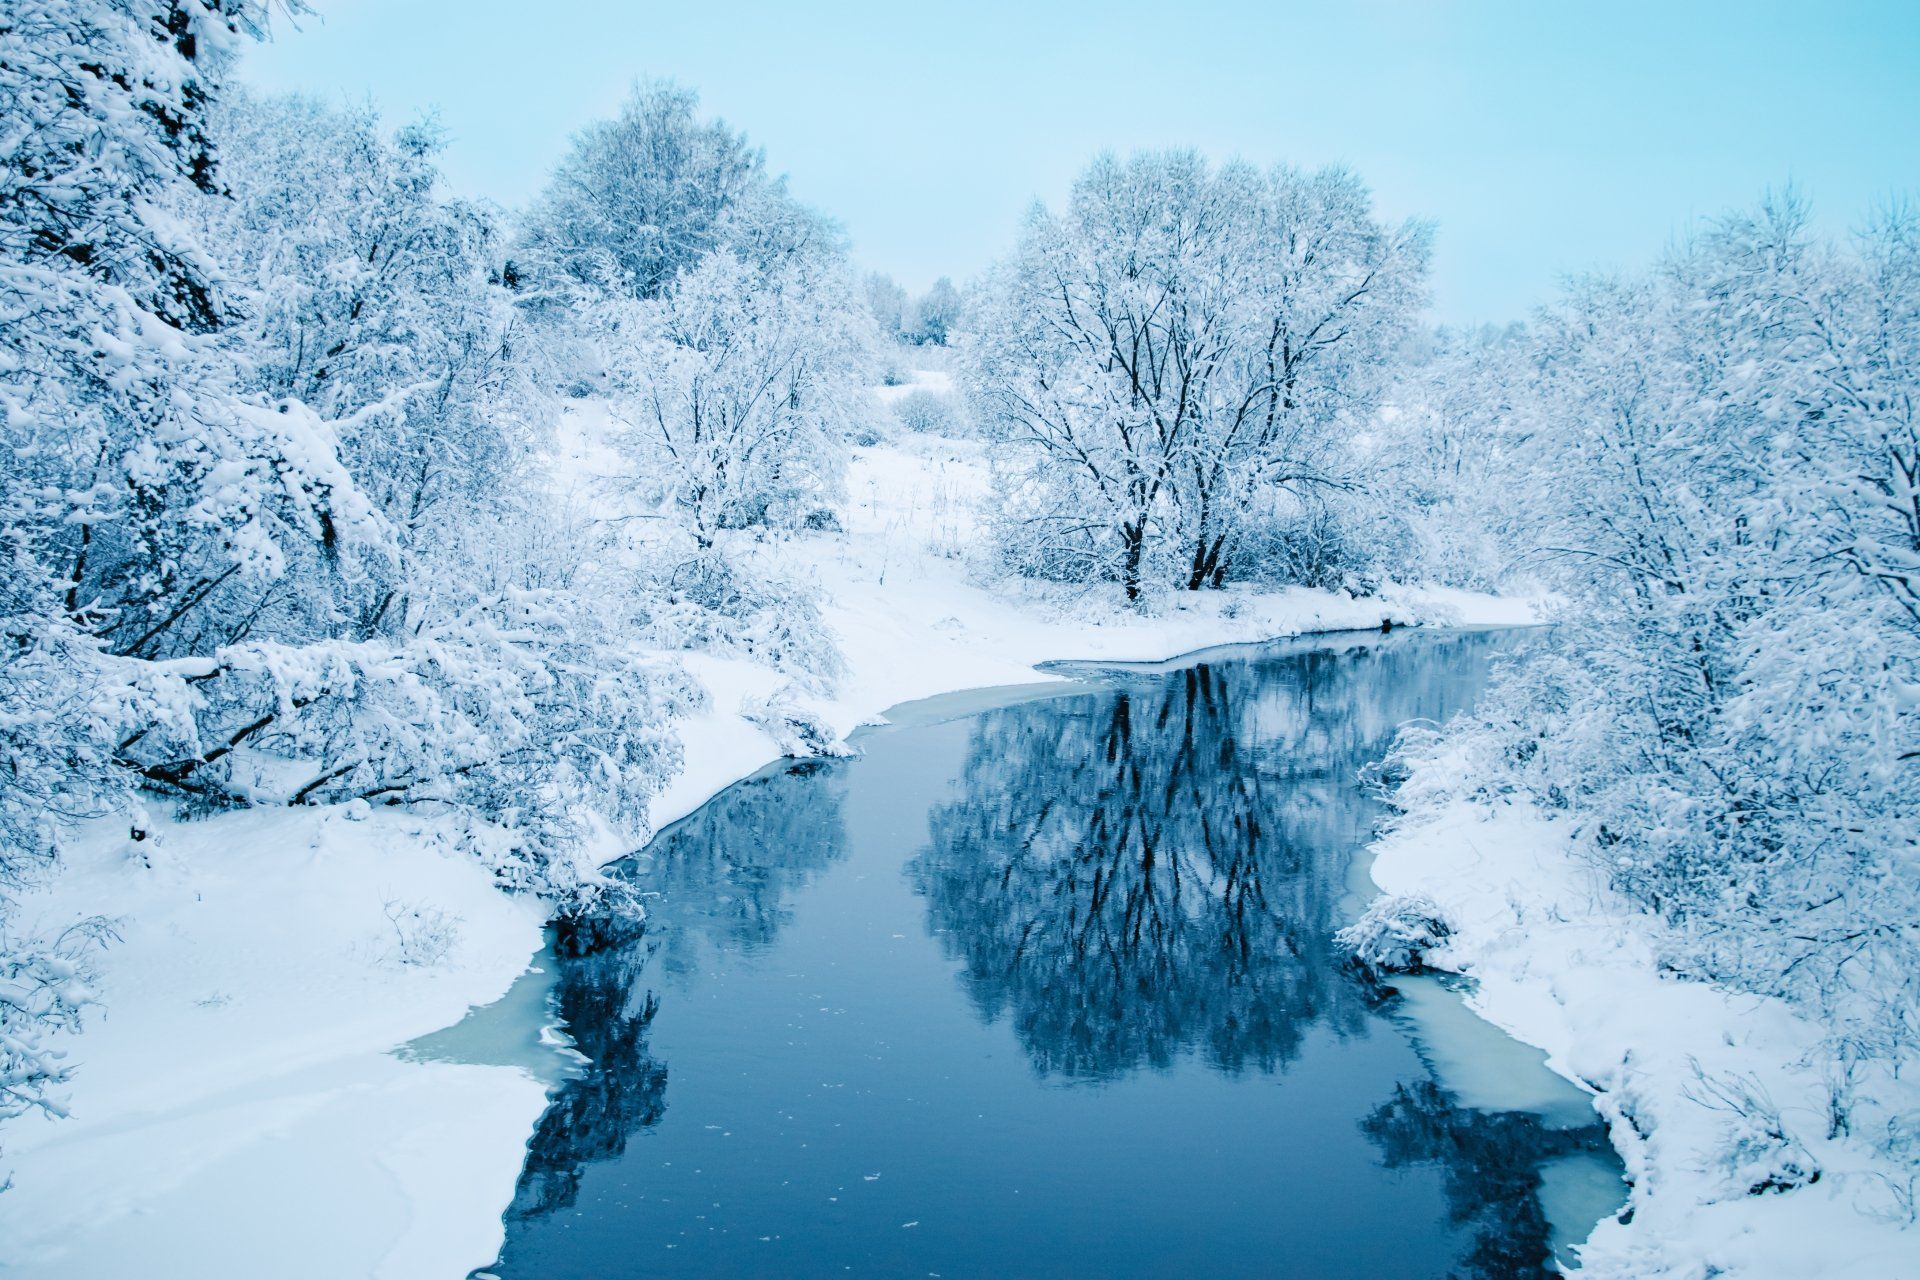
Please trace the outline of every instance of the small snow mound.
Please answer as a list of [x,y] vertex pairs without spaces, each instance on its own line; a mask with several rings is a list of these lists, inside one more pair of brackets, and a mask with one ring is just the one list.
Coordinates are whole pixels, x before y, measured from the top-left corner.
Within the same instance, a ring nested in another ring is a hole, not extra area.
[[1336,941],[1349,952],[1352,962],[1372,979],[1388,974],[1417,972],[1425,968],[1426,954],[1445,945],[1452,932],[1437,903],[1424,894],[1387,895],[1377,899],[1358,921],[1336,934]]

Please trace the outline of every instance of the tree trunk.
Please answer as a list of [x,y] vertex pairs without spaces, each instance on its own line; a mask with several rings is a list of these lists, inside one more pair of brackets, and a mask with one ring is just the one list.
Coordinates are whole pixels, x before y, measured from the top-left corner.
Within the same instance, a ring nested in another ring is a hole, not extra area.
[[1222,585],[1227,566],[1223,555],[1226,533],[1216,535],[1209,541],[1203,533],[1195,547],[1190,575],[1187,585],[1188,591],[1198,591],[1210,585],[1216,589]]
[[1141,570],[1144,546],[1144,523],[1128,523],[1122,525],[1121,530],[1124,551],[1123,564],[1123,582],[1128,603],[1137,603],[1140,597]]
[[1189,577],[1186,587],[1188,591],[1198,591],[1204,586],[1209,575],[1208,550],[1208,543],[1203,527],[1202,531],[1195,543]]

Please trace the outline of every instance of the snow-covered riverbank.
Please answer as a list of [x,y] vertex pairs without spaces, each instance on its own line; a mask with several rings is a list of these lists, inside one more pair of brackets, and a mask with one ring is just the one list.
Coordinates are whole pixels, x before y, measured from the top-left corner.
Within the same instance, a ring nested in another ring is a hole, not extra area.
[[[428,819],[338,809],[243,813],[188,825],[158,822],[156,839],[133,847],[116,828],[85,839],[55,889],[26,903],[32,920],[46,925],[96,912],[117,917],[121,939],[101,957],[101,1008],[69,1049],[80,1065],[67,1121],[16,1123],[3,1136],[15,1187],[0,1198],[0,1265],[22,1276],[458,1276],[494,1255],[527,1136],[542,1106],[545,1086],[522,1069],[400,1060],[390,1051],[502,996],[541,945],[538,904],[496,893],[480,866],[437,845]],[[1369,600],[1307,590],[1176,597],[1145,617],[1108,602],[1043,593],[1012,599],[974,585],[958,556],[969,537],[965,500],[985,483],[977,444],[914,435],[855,456],[847,529],[768,549],[782,571],[817,583],[848,668],[837,695],[808,705],[842,734],[900,702],[967,689],[1048,679],[1033,664],[1052,659],[1158,660],[1210,645],[1395,623],[1490,624],[1531,621],[1527,603],[1413,588]],[[707,710],[682,724],[687,767],[652,807],[659,826],[779,755],[780,745],[743,712],[785,681],[756,663],[691,654],[686,665],[712,694]],[[591,471],[590,441],[572,462]]]
[[1874,1132],[1920,1105],[1913,1081],[1880,1080],[1869,1092],[1875,1104],[1851,1117],[1853,1133],[1834,1135],[1828,1100],[1833,1068],[1819,1028],[1782,1002],[1675,979],[1660,967],[1661,925],[1618,898],[1594,867],[1579,859],[1560,824],[1518,805],[1474,799],[1458,761],[1443,754],[1416,769],[1411,787],[1441,794],[1376,844],[1372,878],[1388,894],[1424,895],[1436,904],[1453,933],[1427,962],[1474,979],[1468,1006],[1519,1040],[1545,1050],[1549,1067],[1592,1091],[1634,1183],[1624,1214],[1601,1223],[1582,1253],[1582,1273],[1607,1280],[1702,1280],[1716,1276],[1771,1280],[1920,1276],[1920,1234],[1912,1215],[1920,1173],[1874,1150]]

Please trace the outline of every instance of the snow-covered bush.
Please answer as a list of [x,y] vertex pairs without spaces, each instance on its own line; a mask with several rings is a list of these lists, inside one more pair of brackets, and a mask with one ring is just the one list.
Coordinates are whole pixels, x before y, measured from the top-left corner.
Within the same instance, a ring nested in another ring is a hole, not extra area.
[[383,903],[383,913],[392,931],[392,937],[383,939],[384,953],[393,964],[412,968],[432,968],[444,962],[452,953],[458,942],[460,919],[430,905],[389,900]]
[[893,414],[904,429],[920,433],[951,436],[959,434],[961,423],[959,407],[954,396],[923,388],[918,388],[895,400],[892,406]]
[[790,680],[765,698],[746,699],[741,708],[742,716],[767,733],[784,756],[793,758],[826,757],[844,757],[855,753],[821,714],[805,705],[800,687]]
[[748,556],[707,555],[668,556],[655,568],[643,571],[641,580],[646,589],[640,632],[649,642],[666,648],[691,649],[751,658],[771,666],[811,692],[831,692],[844,673],[845,663],[821,612],[816,592],[806,584],[759,570]]
[[631,879],[612,874],[596,876],[586,890],[562,902],[549,922],[555,952],[562,957],[579,957],[627,945],[645,934],[647,915],[642,894]]
[[1364,973],[1376,979],[1390,974],[1418,972],[1424,968],[1426,954],[1445,945],[1452,932],[1437,904],[1423,895],[1388,895],[1375,900],[1357,922],[1340,930],[1335,939],[1349,954],[1352,963]]
[[[54,1036],[79,1029],[82,1012],[99,1001],[90,984],[90,962],[100,946],[114,938],[111,922],[98,918],[86,920],[50,937],[19,936],[0,917],[0,1123],[36,1111],[53,1117],[67,1114],[58,1091],[71,1077],[73,1066],[65,1050],[55,1046]],[[0,1176],[0,1192],[5,1190],[5,1179]]]
[[1241,550],[1225,578],[1271,586],[1293,584],[1370,594],[1387,581],[1412,568],[1415,551],[1410,529],[1398,513],[1368,492],[1285,495],[1242,517]]

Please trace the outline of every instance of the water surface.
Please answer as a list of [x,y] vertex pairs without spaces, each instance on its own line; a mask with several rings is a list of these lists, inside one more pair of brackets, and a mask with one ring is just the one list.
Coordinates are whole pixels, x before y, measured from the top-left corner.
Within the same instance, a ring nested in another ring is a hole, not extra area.
[[652,895],[647,932],[630,946],[556,963],[555,1000],[586,1066],[558,1088],[533,1137],[494,1274],[512,1279],[670,1275],[1511,1277],[1547,1274],[1555,1243],[1580,1238],[1619,1201],[1619,1169],[1585,1100],[1431,984],[1403,995],[1370,987],[1342,967],[1331,936],[1365,901],[1361,852],[1381,811],[1358,780],[1409,718],[1441,718],[1471,703],[1512,634],[1454,633],[1337,640],[1225,652],[1183,666],[1110,672],[1096,684],[863,735],[864,759],[777,767],[730,789],[621,868]]

